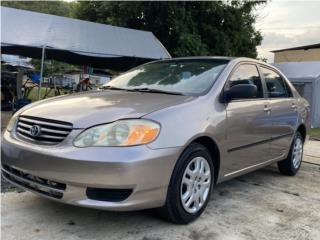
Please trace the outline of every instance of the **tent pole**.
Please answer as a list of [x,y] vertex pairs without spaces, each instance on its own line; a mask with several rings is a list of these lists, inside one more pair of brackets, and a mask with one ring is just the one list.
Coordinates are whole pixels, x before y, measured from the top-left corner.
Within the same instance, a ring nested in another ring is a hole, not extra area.
[[40,79],[39,83],[38,96],[38,100],[42,99],[41,98],[41,89],[43,78],[44,61],[45,55],[45,46],[43,46],[42,51],[41,66]]

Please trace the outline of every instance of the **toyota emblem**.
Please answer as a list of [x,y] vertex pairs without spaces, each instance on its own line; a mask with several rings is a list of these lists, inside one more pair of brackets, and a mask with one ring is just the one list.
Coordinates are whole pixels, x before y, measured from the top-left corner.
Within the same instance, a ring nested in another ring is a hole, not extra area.
[[41,127],[38,125],[33,125],[30,129],[30,135],[34,137],[36,137],[40,135],[41,133]]

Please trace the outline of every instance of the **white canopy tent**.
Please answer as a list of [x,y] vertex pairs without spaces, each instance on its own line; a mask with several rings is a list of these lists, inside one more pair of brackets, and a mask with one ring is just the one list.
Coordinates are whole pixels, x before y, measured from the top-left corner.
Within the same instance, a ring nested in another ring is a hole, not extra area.
[[143,63],[153,60],[160,59],[171,58],[170,54],[155,36],[150,32],[131,29],[96,23],[63,17],[4,7],[1,7],[1,53],[19,55],[34,58],[42,59],[42,64],[41,73],[43,70],[43,65],[44,59],[53,59],[69,63],[100,68],[106,68],[114,70],[123,71]]

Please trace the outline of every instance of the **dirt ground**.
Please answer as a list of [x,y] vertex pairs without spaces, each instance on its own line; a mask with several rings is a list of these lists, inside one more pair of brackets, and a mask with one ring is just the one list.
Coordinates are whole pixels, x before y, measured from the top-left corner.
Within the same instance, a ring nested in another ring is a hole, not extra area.
[[12,112],[10,111],[1,111],[1,134],[2,132],[5,128],[9,121],[12,115]]
[[205,212],[197,221],[185,226],[180,226],[167,223],[153,216],[151,211],[120,213],[88,209],[66,205],[45,199],[28,192],[9,192],[1,194],[2,205],[1,209],[2,231],[2,239],[11,240],[28,239],[51,240],[108,239],[160,240],[187,239],[197,240],[208,239],[267,239],[296,240],[312,239],[316,240],[320,239],[320,142],[314,142],[308,144],[305,150],[304,162],[299,173],[296,177],[286,177],[279,174],[276,166],[271,166],[224,183],[217,186]]

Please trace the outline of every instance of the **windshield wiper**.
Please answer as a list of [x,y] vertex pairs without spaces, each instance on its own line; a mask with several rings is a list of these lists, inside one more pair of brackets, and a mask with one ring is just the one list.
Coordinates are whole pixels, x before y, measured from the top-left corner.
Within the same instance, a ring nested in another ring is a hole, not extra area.
[[128,91],[135,92],[139,92],[156,93],[164,94],[179,95],[184,95],[180,92],[178,92],[166,91],[157,89],[145,88],[134,88],[132,89],[120,88],[108,85],[109,86],[104,86],[100,87],[100,89],[117,90]]
[[176,92],[161,90],[157,89],[145,88],[134,88],[132,89],[128,89],[128,91],[142,92],[153,93],[167,94],[174,95],[184,95],[180,92]]
[[128,91],[128,89],[115,87],[113,86],[103,86],[99,88],[101,89],[116,90]]

